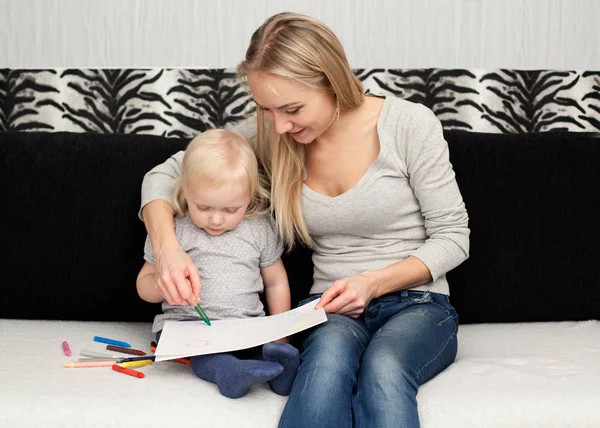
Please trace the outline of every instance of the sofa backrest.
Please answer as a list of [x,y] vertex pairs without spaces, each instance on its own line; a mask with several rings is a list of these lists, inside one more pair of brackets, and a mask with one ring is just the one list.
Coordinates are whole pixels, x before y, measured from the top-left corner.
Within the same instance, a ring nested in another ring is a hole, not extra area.
[[469,214],[471,234],[470,259],[448,274],[452,298],[464,322],[495,322],[550,321],[600,319],[600,265],[597,259],[600,254],[600,135],[559,132],[520,134],[484,134],[449,131],[444,134],[449,143],[451,160]]
[[0,159],[3,165],[0,175],[0,194],[6,198],[0,216],[4,236],[0,244],[6,265],[0,273],[3,297],[0,301],[0,317],[16,318],[86,320],[151,320],[160,307],[139,300],[135,287],[135,280],[143,262],[144,224],[137,218],[142,180],[145,173],[155,165],[165,160],[173,153],[185,148],[187,141],[151,136],[76,133],[0,132]]
[[[66,133],[0,132],[0,195],[3,201],[0,213],[2,266],[0,270],[0,318],[150,321],[160,307],[140,301],[135,289],[135,278],[143,262],[144,224],[137,218],[142,177],[152,167],[186,146],[187,140],[154,136]],[[463,323],[600,319],[600,270],[596,259],[600,252],[600,167],[600,138],[576,133],[488,134],[446,131],[451,158],[470,218],[471,238],[471,257],[448,275],[452,299]],[[306,296],[313,280],[309,249],[299,248],[283,258],[290,278],[294,303]]]

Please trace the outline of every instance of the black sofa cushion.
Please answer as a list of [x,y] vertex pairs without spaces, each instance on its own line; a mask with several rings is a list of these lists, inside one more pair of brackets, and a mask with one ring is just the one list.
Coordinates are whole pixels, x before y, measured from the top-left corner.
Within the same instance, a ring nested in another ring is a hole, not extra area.
[[[148,170],[185,146],[188,140],[152,136],[96,134],[0,132],[0,194],[3,199],[0,221],[3,233],[0,248],[2,254],[0,316],[5,318],[150,321],[160,307],[140,301],[135,290],[135,278],[143,262],[144,225],[137,218],[142,178]],[[583,134],[553,133],[507,135],[447,131],[446,135],[458,182],[469,211],[471,233],[471,258],[449,274],[452,299],[463,323],[600,319],[600,275],[595,258],[600,254],[600,227],[597,216],[600,206],[600,139]],[[312,269],[309,249],[299,248],[283,258],[291,281],[293,301],[297,302],[307,294],[312,282]]]
[[8,132],[0,134],[0,158],[3,164],[0,179],[0,195],[6,198],[0,218],[4,231],[1,245],[6,256],[6,269],[1,269],[0,276],[4,296],[0,304],[0,316],[14,318],[88,320],[151,320],[158,308],[140,300],[135,289],[135,280],[143,262],[144,225],[137,217],[142,179],[146,172],[175,152],[186,147],[187,141],[150,136],[65,133],[29,133]]
[[449,143],[451,159],[470,219],[471,245],[469,260],[448,274],[451,290],[451,298],[463,322],[499,322],[546,321],[600,319],[600,271],[597,259],[600,253],[600,137],[588,134],[574,133],[486,134],[449,131],[444,134]]

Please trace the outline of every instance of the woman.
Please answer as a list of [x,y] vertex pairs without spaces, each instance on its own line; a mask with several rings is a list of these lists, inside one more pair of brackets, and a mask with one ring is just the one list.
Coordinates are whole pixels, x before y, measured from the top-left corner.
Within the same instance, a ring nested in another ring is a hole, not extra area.
[[[468,258],[469,240],[468,218],[449,158],[440,123],[428,108],[399,99],[364,96],[361,83],[353,74],[339,40],[323,23],[302,15],[283,13],[269,18],[253,35],[245,59],[238,67],[239,76],[247,85],[257,105],[256,117],[238,126],[238,131],[255,138],[260,158],[270,180],[272,205],[280,235],[289,247],[297,240],[313,247],[314,279],[309,300],[320,298],[318,305],[328,313],[328,322],[311,330],[302,343],[301,363],[279,426],[419,427],[416,396],[419,386],[448,367],[456,359],[458,318],[450,303],[446,273]],[[180,153],[148,173],[143,184],[143,215],[157,258],[157,287],[177,296],[172,304],[196,303],[201,285],[197,273],[175,242],[169,188],[173,177],[179,175]]]

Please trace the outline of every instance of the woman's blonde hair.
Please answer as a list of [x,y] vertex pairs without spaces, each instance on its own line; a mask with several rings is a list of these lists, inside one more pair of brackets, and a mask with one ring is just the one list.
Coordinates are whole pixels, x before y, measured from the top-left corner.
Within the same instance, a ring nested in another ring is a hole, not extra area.
[[269,194],[261,184],[261,180],[258,169],[258,162],[255,154],[248,141],[240,134],[230,131],[213,129],[204,132],[193,139],[186,149],[182,164],[182,171],[179,177],[175,182],[174,193],[174,208],[176,213],[182,217],[188,210],[185,191],[195,186],[209,186],[216,187],[232,181],[248,181],[250,202],[244,217],[252,217],[269,211]]
[[[350,67],[341,43],[331,30],[323,23],[311,17],[292,13],[283,13],[272,16],[253,33],[244,61],[237,68],[238,76],[244,85],[248,86],[248,75],[252,72],[262,72],[288,78],[311,87],[327,91],[337,99],[338,113],[359,106],[363,100],[363,86]],[[293,247],[296,238],[311,247],[313,243],[302,214],[301,199],[302,186],[305,168],[306,145],[298,143],[289,134],[279,135],[275,132],[274,126],[260,109],[257,109],[257,141],[259,155],[271,185],[270,189],[272,208],[275,214],[280,235],[289,248]]]

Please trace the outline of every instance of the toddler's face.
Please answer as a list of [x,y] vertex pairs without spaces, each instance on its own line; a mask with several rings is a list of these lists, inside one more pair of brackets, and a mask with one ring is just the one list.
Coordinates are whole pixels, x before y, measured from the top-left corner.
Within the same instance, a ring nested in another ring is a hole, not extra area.
[[234,229],[239,225],[245,214],[250,201],[248,183],[233,181],[224,184],[218,187],[197,186],[196,188],[186,190],[185,194],[191,218],[194,223],[199,227],[205,230],[210,235],[217,236]]

